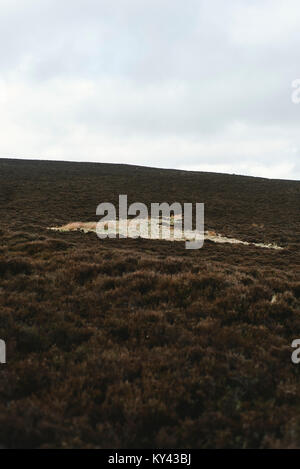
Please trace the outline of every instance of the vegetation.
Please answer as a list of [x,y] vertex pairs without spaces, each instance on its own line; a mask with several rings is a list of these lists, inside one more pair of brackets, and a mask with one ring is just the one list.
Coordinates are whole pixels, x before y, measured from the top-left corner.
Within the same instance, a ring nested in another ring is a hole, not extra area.
[[[7,160],[0,160],[0,338],[7,342],[7,364],[0,367],[0,447],[11,448],[262,448],[300,447],[300,407],[298,395],[300,367],[291,363],[291,342],[300,335],[300,216],[299,211],[300,183],[204,173],[193,173],[126,166]],[[45,228],[74,221],[94,221],[96,208],[101,201],[116,202],[121,193],[128,194],[129,202],[206,202],[206,228],[252,242],[275,242],[285,247],[281,252],[249,246],[206,243],[200,251],[186,251],[183,244],[138,239],[100,240],[94,234],[50,232]]]

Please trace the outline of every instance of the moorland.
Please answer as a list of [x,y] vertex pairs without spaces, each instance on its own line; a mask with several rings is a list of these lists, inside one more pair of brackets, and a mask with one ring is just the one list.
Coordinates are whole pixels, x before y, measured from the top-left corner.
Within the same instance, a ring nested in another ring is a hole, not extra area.
[[[0,337],[7,343],[7,363],[0,366],[0,447],[8,448],[300,448],[300,367],[291,362],[291,344],[300,334],[300,182],[211,173],[191,172],[122,165],[0,159]],[[185,250],[184,243],[141,239],[100,239],[93,233],[48,231],[48,227],[79,221],[96,221],[96,206],[103,201],[117,204],[119,194],[127,194],[129,202],[205,202],[205,228],[252,243],[275,243],[284,248],[278,251],[243,245],[219,244],[207,241],[200,250]]]

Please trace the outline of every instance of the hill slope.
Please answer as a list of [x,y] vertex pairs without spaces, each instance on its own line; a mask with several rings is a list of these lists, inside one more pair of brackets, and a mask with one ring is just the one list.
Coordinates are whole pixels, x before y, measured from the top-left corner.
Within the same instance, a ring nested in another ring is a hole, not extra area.
[[[8,364],[0,366],[0,445],[7,447],[168,447],[172,448],[261,447],[300,446],[300,420],[297,391],[299,384],[299,368],[291,363],[291,342],[300,335],[300,182],[282,181],[227,175],[166,170],[120,165],[9,160],[0,160],[0,337],[7,342]],[[98,203],[110,201],[117,204],[119,194],[128,194],[129,202],[205,202],[206,228],[247,241],[258,242],[275,242],[286,248],[282,252],[248,246],[206,243],[200,251],[186,251],[183,244],[138,239],[100,240],[93,234],[48,232],[47,227],[75,221],[94,221]]]

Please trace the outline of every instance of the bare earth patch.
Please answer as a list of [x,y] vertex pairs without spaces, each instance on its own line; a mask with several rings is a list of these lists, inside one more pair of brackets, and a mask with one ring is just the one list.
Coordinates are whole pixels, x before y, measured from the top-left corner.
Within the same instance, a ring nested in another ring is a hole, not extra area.
[[[167,220],[156,220],[157,230],[157,234],[151,235],[150,225],[150,220],[146,220],[146,223],[141,225],[141,229],[138,236],[145,239],[153,239],[173,241],[183,241],[195,239],[195,232],[191,231],[185,233],[185,237],[182,236],[182,231],[174,226],[174,220],[171,216],[170,236],[163,232],[162,228],[165,224]],[[112,231],[110,223],[106,222],[72,222],[62,226],[47,228],[54,231],[63,232],[81,231],[85,233],[92,232],[96,233],[98,225],[98,230],[109,235]],[[237,239],[224,236],[214,231],[204,231],[204,239],[217,243],[224,244],[222,243],[239,244],[247,246],[254,246],[262,248],[278,250],[282,250],[283,248],[273,243],[253,243]],[[116,221],[116,232],[119,233],[119,221]],[[130,234],[130,231],[127,236],[130,238],[138,237]]]

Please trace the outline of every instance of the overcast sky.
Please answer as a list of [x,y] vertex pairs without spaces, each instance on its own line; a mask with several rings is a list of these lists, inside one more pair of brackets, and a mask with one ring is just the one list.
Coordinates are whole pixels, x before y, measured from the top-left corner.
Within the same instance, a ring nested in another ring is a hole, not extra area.
[[300,180],[300,105],[292,102],[292,81],[300,77],[300,0],[0,0],[0,157],[8,157],[124,163],[161,167],[221,172]]

